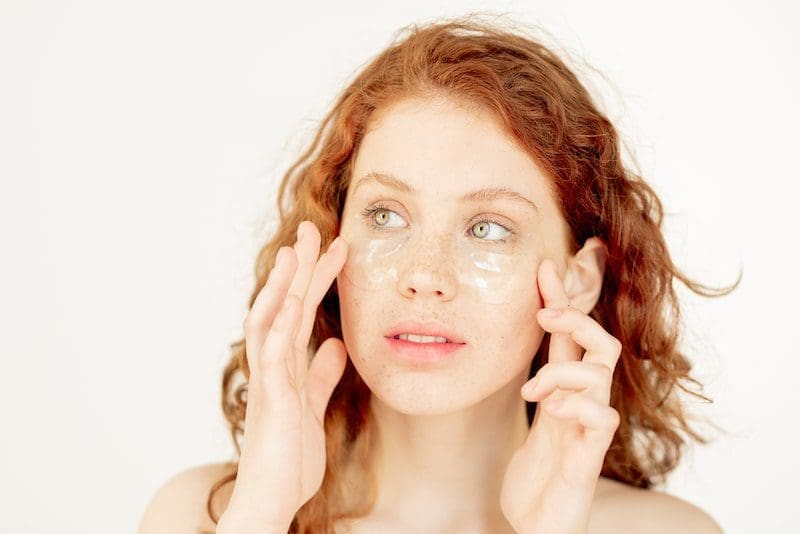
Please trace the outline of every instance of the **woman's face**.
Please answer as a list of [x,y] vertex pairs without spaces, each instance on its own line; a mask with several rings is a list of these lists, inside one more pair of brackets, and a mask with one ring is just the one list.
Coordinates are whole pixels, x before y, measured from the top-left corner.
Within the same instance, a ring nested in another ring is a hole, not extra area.
[[[476,403],[512,382],[516,376],[526,373],[544,334],[534,315],[542,305],[536,279],[539,262],[547,256],[562,264],[569,230],[548,191],[546,178],[529,156],[514,144],[487,113],[472,111],[444,99],[403,100],[376,117],[357,152],[339,231],[348,246],[348,258],[337,279],[343,337],[353,364],[375,396],[401,413],[430,414],[451,412]],[[433,362],[417,362],[400,357],[389,337],[394,325],[405,320],[440,323],[464,342],[449,358]],[[468,194],[486,188],[502,188],[518,193],[519,197]]]

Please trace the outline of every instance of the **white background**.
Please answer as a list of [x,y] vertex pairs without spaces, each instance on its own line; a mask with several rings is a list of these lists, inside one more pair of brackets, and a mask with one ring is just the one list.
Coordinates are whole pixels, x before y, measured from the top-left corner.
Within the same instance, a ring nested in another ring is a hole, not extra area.
[[578,65],[581,78],[590,83],[666,208],[665,230],[677,266],[709,285],[728,285],[743,268],[743,283],[730,297],[700,298],[676,283],[684,302],[685,348],[714,405],[686,401],[727,431],[707,447],[693,447],[664,490],[702,506],[730,533],[785,531],[796,523],[798,356],[796,345],[796,226],[799,69],[798,9],[793,2],[440,2],[432,1],[307,3],[161,1],[93,2],[4,1],[0,5],[0,224],[2,251],[0,286],[0,416],[0,498],[4,532],[133,532],[152,493],[176,472],[195,465],[228,460],[234,452],[219,405],[221,371],[229,356],[228,345],[239,338],[252,283],[255,252],[275,226],[274,200],[279,177],[302,150],[336,94],[368,60],[389,44],[394,32],[408,23],[480,9],[508,13],[520,21],[543,26],[569,52],[605,73],[607,83]]

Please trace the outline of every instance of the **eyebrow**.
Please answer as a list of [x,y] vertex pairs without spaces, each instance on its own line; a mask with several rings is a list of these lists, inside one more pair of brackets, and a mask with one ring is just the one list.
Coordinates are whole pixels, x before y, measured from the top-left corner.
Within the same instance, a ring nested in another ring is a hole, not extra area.
[[[460,202],[471,202],[488,201],[500,199],[506,199],[521,202],[533,208],[539,214],[539,209],[537,205],[523,195],[509,188],[502,186],[493,186],[484,188],[467,193],[461,197]],[[357,183],[353,191],[354,192],[362,185],[369,183],[377,183],[396,190],[411,194],[417,193],[416,189],[408,183],[390,173],[372,171],[363,176]]]

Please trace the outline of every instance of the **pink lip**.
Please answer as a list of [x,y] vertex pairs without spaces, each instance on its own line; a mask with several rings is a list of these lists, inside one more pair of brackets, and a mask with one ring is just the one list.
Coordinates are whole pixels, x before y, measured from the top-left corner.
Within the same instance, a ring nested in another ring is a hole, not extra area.
[[461,343],[443,343],[439,342],[421,343],[399,339],[391,337],[386,337],[387,342],[395,355],[403,359],[418,363],[432,363],[439,362],[451,359],[456,355],[456,351],[463,348],[467,344]]
[[430,321],[425,323],[411,320],[406,320],[398,323],[389,331],[385,335],[389,338],[393,338],[399,334],[410,333],[421,335],[444,337],[453,344],[464,344],[464,340],[458,334],[439,322]]

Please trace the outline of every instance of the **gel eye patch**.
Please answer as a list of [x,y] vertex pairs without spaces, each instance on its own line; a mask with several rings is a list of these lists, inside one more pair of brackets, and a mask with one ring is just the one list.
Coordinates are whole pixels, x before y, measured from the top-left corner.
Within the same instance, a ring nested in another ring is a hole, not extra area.
[[431,287],[445,291],[454,288],[457,293],[467,292],[475,300],[493,304],[504,304],[512,302],[536,283],[537,255],[533,246],[508,248],[499,244],[496,251],[489,250],[495,246],[489,241],[484,242],[456,232],[433,239],[417,228],[405,228],[376,230],[361,222],[355,222],[352,227],[344,228],[343,238],[348,242],[348,258],[341,272],[353,285],[362,290],[372,292],[396,291],[401,278],[417,271],[434,273],[437,277],[429,283],[442,285]]

